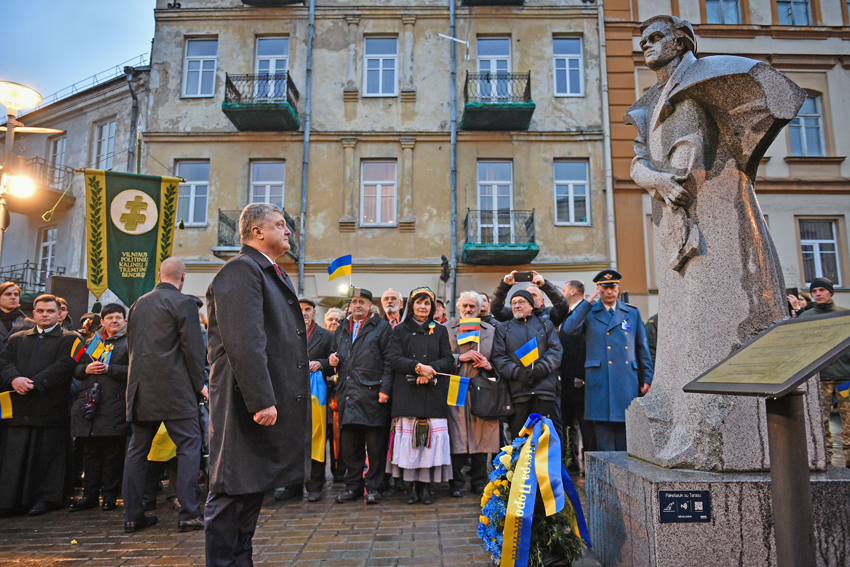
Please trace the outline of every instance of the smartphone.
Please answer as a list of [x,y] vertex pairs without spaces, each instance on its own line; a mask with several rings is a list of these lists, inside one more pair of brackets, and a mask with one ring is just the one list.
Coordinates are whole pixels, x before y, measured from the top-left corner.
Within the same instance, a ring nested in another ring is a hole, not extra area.
[[799,290],[796,286],[791,288],[786,288],[786,296],[791,295],[795,297],[799,297]]
[[517,272],[513,275],[516,282],[532,282],[534,278],[534,274],[528,270],[527,272]]

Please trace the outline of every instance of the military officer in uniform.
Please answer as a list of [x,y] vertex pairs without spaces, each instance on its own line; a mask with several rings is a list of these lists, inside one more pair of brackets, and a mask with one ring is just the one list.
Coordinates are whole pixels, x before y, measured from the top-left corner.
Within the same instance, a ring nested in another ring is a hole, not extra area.
[[[649,352],[645,328],[639,310],[635,307],[618,300],[621,274],[611,268],[599,273],[593,280],[597,285],[597,289],[589,298],[578,305],[563,324],[562,333],[578,337],[583,336],[586,342],[585,381],[585,420],[593,422],[596,432],[598,451],[626,451],[625,409],[639,393],[644,394],[649,390],[653,375],[653,364]],[[593,303],[598,295],[601,301]]]

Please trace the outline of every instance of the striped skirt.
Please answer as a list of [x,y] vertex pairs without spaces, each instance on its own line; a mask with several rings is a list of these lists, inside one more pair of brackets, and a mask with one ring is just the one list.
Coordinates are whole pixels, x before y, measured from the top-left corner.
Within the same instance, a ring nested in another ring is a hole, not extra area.
[[[402,417],[394,419],[394,425],[390,440],[389,457],[386,472],[406,482],[447,482],[452,479],[451,448],[447,420],[443,419],[420,420]],[[424,443],[416,437],[416,422],[428,422],[428,434]]]

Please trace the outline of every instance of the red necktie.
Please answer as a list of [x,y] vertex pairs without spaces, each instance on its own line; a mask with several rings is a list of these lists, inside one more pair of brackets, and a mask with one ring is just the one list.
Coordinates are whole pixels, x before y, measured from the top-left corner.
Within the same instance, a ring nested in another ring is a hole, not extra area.
[[283,274],[278,264],[277,263],[273,263],[273,265],[277,273],[281,278],[282,279],[284,279]]

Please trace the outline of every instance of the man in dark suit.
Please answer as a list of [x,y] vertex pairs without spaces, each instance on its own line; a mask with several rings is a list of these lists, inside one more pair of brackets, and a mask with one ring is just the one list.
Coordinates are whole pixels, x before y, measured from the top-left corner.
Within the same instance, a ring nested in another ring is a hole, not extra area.
[[178,258],[167,258],[160,266],[159,283],[154,290],[138,299],[129,311],[127,330],[129,361],[126,408],[126,420],[131,423],[132,435],[125,461],[123,492],[125,512],[125,532],[134,532],[156,524],[156,516],[145,517],[143,501],[148,465],[147,457],[160,423],[164,423],[169,435],[177,447],[178,470],[177,495],[181,508],[178,514],[178,530],[186,531],[203,529],[198,492],[198,473],[200,465],[202,440],[200,427],[198,401],[206,395],[203,353],[204,345],[195,298],[181,293],[185,277],[185,265]]
[[206,566],[251,565],[252,541],[265,490],[303,483],[310,470],[312,423],[306,329],[291,282],[274,260],[289,250],[289,232],[281,209],[268,203],[256,203],[246,206],[240,217],[241,251],[221,268],[208,289],[210,386],[210,490],[205,511],[206,525]]
[[[332,346],[333,334],[319,326],[314,322],[316,303],[310,298],[302,296],[299,300],[302,316],[306,327],[307,337],[307,347],[310,371],[312,373],[322,369],[321,359],[328,359]],[[275,490],[274,496],[276,500],[283,501],[293,498],[303,496],[303,489],[306,488],[308,495],[308,501],[315,502],[321,499],[321,495],[325,480],[325,462],[312,460],[311,467],[310,480],[303,484],[299,484]],[[332,466],[332,470],[336,469]]]

